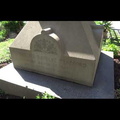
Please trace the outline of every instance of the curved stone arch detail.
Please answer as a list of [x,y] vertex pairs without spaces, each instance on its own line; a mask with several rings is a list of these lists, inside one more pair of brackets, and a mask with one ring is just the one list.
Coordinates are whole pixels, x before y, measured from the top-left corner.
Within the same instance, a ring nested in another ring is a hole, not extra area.
[[36,35],[32,40],[31,42],[30,49],[33,53],[33,51],[37,52],[41,52],[47,54],[61,55],[64,54],[64,49],[63,44],[58,36],[54,33],[46,34],[45,31],[43,32],[41,32],[41,34]]

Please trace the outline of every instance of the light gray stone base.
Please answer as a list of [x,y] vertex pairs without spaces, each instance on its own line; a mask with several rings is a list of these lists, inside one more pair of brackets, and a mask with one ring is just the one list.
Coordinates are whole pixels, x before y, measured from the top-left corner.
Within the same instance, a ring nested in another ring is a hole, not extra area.
[[76,98],[79,99],[94,99],[98,98],[107,99],[113,99],[114,97],[114,71],[113,58],[113,54],[112,52],[108,52],[102,51],[101,53],[100,60],[98,65],[97,72],[95,78],[94,85],[91,87],[86,86],[75,83],[70,82],[63,80],[47,76],[31,72],[25,71],[26,70],[16,69],[14,68],[12,63],[8,65],[1,69],[0,70],[0,88],[6,92],[7,93],[19,96],[24,96],[27,98],[33,98],[33,100],[36,96],[38,94],[42,93],[46,91],[49,94],[55,96],[59,98],[72,99]]

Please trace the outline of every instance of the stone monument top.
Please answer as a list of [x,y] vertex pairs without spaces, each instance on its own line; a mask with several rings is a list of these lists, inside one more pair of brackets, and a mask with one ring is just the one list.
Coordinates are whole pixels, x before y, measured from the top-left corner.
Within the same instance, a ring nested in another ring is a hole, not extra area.
[[11,54],[14,67],[19,68],[30,71],[35,72],[46,75],[59,78],[65,80],[77,83],[86,85],[91,86],[93,85],[95,75],[98,63],[101,50],[102,37],[103,31],[103,26],[97,25],[92,21],[31,21],[26,23],[26,24],[20,32],[15,39],[13,43],[10,47]]

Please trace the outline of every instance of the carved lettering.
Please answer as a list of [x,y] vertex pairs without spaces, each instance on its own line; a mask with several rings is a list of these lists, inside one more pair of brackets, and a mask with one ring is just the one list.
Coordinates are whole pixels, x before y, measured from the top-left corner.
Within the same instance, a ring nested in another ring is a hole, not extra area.
[[37,68],[38,66],[38,69],[44,72],[55,74],[66,76],[70,76],[73,77],[70,75],[73,75],[73,70],[75,74],[75,70],[77,72],[80,68],[84,68],[84,70],[87,66],[86,64],[78,61],[74,61],[73,59],[66,58],[68,59],[60,58],[60,59],[55,55],[51,56],[53,55],[45,54],[40,54],[40,52],[34,52],[34,64]]
[[53,54],[57,54],[57,45],[56,47],[54,42],[47,39],[42,39],[38,40],[36,43],[35,41],[34,48],[33,47],[34,51],[37,51],[45,53]]
[[74,78],[74,77],[78,76],[78,72],[82,67],[82,69],[86,69],[87,65],[86,63],[82,62],[72,58],[64,56],[64,49],[63,50],[60,48],[64,48],[61,43],[60,44],[60,39],[53,34],[49,36],[48,34],[43,34],[44,30],[41,35],[37,35],[37,36],[33,38],[31,46],[32,57],[33,61],[34,69],[38,69],[38,71],[39,71],[50,74],[55,75],[66,77]]

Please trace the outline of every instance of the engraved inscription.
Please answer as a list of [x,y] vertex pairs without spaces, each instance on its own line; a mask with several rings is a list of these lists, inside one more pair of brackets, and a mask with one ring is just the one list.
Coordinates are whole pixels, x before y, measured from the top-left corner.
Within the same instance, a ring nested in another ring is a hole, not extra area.
[[44,72],[52,72],[52,73],[56,71],[57,71],[58,66],[58,62],[59,60],[56,55],[52,55],[52,56],[49,54],[45,54],[41,53],[40,55],[40,52],[34,52],[33,57],[34,58],[33,61],[34,65],[40,70]]
[[34,47],[34,51],[37,51],[45,53],[48,53],[51,54],[49,53],[53,54],[57,54],[57,49],[56,45],[53,41],[46,39],[42,38],[44,39],[41,39],[35,42]]
[[34,57],[33,61],[36,68],[37,67],[40,71],[56,75],[65,76],[73,78],[74,77],[79,75],[77,75],[78,71],[80,71],[81,68],[85,70],[87,66],[87,64],[85,63],[79,62],[81,61],[76,61],[72,59],[66,58],[67,59],[62,58],[58,58],[56,55],[52,55],[52,56],[48,54],[44,54],[39,52],[34,52],[33,59]]
[[66,66],[66,65],[70,66],[73,65],[77,65],[83,68],[86,68],[86,63],[77,62],[71,59],[60,59],[61,62]]

